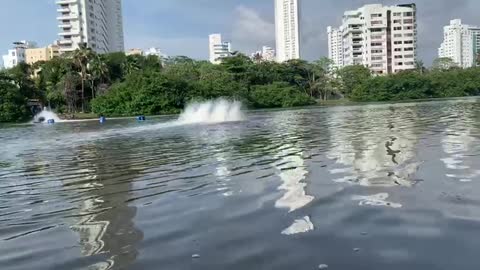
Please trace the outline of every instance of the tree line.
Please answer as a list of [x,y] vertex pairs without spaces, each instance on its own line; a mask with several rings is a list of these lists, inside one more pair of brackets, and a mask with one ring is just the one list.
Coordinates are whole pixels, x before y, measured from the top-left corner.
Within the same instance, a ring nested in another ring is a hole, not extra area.
[[480,68],[460,69],[449,59],[438,59],[431,69],[426,69],[420,61],[415,70],[384,76],[375,76],[366,68],[360,65],[346,67],[338,70],[332,69],[332,62],[327,57],[313,62],[294,60],[283,63],[264,61],[259,56],[252,59],[236,52],[230,57],[223,59],[221,64],[215,65],[205,61],[197,61],[183,56],[161,59],[157,56],[127,55],[123,53],[97,54],[83,45],[75,51],[52,60],[29,65],[22,63],[14,68],[0,72],[0,122],[10,122],[26,120],[33,115],[28,106],[28,100],[37,100],[68,118],[82,112],[116,116],[167,114],[180,112],[188,102],[213,99],[222,97],[242,101],[248,108],[273,108],[312,105],[321,100],[338,99],[344,98],[354,101],[383,101],[428,98],[469,96],[480,94]]

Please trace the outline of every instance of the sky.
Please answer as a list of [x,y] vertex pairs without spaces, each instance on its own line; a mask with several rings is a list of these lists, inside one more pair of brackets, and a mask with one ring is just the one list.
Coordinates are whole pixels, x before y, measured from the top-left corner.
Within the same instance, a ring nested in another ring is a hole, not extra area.
[[[250,53],[260,49],[264,45],[275,46],[274,7],[273,0],[123,0],[125,43],[125,49],[157,47],[168,55],[183,55],[198,59],[208,59],[208,35],[212,33],[222,33],[224,38],[232,42],[233,49],[246,53]],[[467,24],[480,25],[480,0],[406,0],[402,1],[388,0],[300,0],[301,54],[303,59],[314,60],[328,55],[326,27],[330,25],[339,26],[344,11],[358,8],[365,4],[379,3],[389,5],[416,2],[418,9],[418,57],[428,65],[437,57],[437,52],[443,37],[443,26],[447,25],[451,19],[460,18]],[[41,46],[47,45],[57,38],[57,28],[55,0],[0,0],[2,12],[0,19],[0,54],[5,54],[13,41],[28,40],[36,41]]]

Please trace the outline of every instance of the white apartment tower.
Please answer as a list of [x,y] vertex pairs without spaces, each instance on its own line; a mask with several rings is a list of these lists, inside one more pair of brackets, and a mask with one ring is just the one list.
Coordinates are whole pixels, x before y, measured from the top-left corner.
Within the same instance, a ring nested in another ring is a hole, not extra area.
[[343,33],[341,29],[332,28],[330,25],[327,29],[328,37],[328,57],[332,60],[333,64],[331,68],[340,68],[344,66],[343,57]]
[[276,54],[278,62],[283,62],[294,59],[300,59],[300,46],[299,23],[299,13],[298,0],[275,0],[275,17],[276,39]]
[[221,63],[221,59],[227,57],[231,56],[231,43],[229,42],[222,41],[222,37],[221,34],[211,34],[209,37],[209,58],[210,62],[214,64],[218,64]]
[[463,24],[460,19],[450,20],[450,25],[444,27],[444,40],[439,49],[439,57],[452,59],[457,65],[463,68],[468,68],[476,65],[477,56],[480,52],[480,27],[472,26]]
[[121,0],[56,0],[58,15],[57,19],[59,23],[59,40],[60,50],[62,53],[71,52],[78,48],[80,44],[85,43],[90,48],[99,53],[120,52],[124,51],[123,21]]
[[332,52],[332,57],[338,49],[339,38],[335,31],[341,32],[342,36],[342,56],[336,56],[342,58],[342,60],[337,59],[337,63],[343,62],[343,66],[359,64],[367,67],[377,74],[387,74],[394,73],[406,70],[414,69],[417,55],[417,32],[416,9],[415,4],[409,4],[393,6],[384,6],[380,4],[364,5],[359,9],[345,12],[343,18],[343,23],[339,30],[331,29],[332,33],[329,37],[329,47]]

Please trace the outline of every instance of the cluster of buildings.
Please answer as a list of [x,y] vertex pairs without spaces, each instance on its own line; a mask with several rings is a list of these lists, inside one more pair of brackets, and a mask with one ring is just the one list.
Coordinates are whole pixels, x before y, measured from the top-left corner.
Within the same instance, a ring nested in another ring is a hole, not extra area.
[[[374,4],[364,6],[356,10],[346,11],[343,16],[342,25],[337,28],[329,26],[327,30],[328,36],[328,55],[333,63],[332,68],[338,68],[358,64],[368,67],[376,74],[389,74],[416,68],[417,58],[417,10],[415,4],[408,4],[392,6],[384,6],[380,4]],[[466,68],[476,66],[480,51],[480,27],[465,25],[457,18],[451,21],[449,25],[444,28],[444,40],[437,55],[441,58],[449,58],[460,67]]]
[[80,44],[85,44],[97,53],[119,52],[124,51],[124,39],[123,28],[122,7],[121,0],[56,0],[58,28],[58,39],[52,44],[45,47],[38,47],[35,42],[26,41],[14,42],[13,47],[3,58],[4,68],[11,68],[23,62],[30,64],[40,61],[47,61],[61,54],[71,52],[79,48]]
[[380,4],[375,4],[371,5],[366,5],[356,10],[346,11],[343,17],[341,26],[337,28],[327,27],[328,37],[329,58],[333,61],[335,67],[340,68],[345,66],[356,65],[363,65],[371,69],[373,73],[380,74],[386,74],[395,73],[404,70],[414,69],[416,65],[417,55],[417,29],[416,8],[415,4],[400,5],[394,6],[384,6]]
[[[264,61],[274,61],[283,62],[294,59],[300,59],[300,53],[299,9],[298,0],[274,0],[275,12],[275,24],[276,50],[268,46],[263,46],[261,50],[257,51],[251,55],[252,59]],[[222,58],[232,56],[232,43],[222,40],[221,34],[212,34],[209,38],[209,58],[210,62],[216,64],[220,63]]]
[[[328,57],[333,61],[332,68],[340,68],[351,65],[364,65],[377,74],[388,74],[416,68],[417,58],[417,8],[415,4],[402,4],[391,6],[384,6],[380,4],[370,4],[357,9],[344,12],[341,26],[327,28],[328,38]],[[52,44],[45,47],[38,47],[35,42],[27,41],[15,42],[13,47],[3,58],[5,68],[11,68],[22,62],[32,64],[39,61],[47,61],[58,55],[76,50],[82,43],[98,53],[121,52],[125,51],[124,46],[122,7],[121,0],[56,0],[58,16],[58,39]],[[256,61],[272,61],[283,62],[294,59],[300,59],[301,45],[299,19],[299,0],[274,0],[275,18],[275,48],[264,46],[250,56]],[[444,28],[444,40],[439,49],[438,57],[452,59],[458,66],[466,68],[475,66],[480,53],[480,27],[462,24],[462,20],[456,19]],[[220,33],[209,35],[209,61],[215,64],[220,63],[222,59],[233,55],[232,44],[222,38]],[[161,58],[167,57],[160,49],[155,47],[145,50],[135,48],[125,52],[129,55],[155,55]]]
[[444,27],[444,40],[439,49],[438,54],[440,58],[449,58],[460,67],[468,68],[476,65],[480,52],[480,27],[462,24],[461,19],[455,19],[450,22],[450,25]]

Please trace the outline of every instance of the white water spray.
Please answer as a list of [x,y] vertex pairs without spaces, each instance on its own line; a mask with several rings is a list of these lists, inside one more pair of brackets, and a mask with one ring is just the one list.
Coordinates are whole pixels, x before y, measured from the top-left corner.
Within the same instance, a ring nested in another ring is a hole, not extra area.
[[235,101],[231,102],[223,99],[217,99],[217,100],[200,103],[195,102],[187,105],[184,111],[180,116],[178,120],[178,124],[216,123],[229,122],[235,122],[244,120],[244,115],[241,109],[242,107],[241,102]]
[[57,123],[62,121],[58,116],[58,115],[46,108],[44,108],[43,111],[42,111],[36,115],[35,114],[34,121],[34,122],[38,123],[43,122],[43,123],[47,123],[47,121],[51,119],[55,121]]

